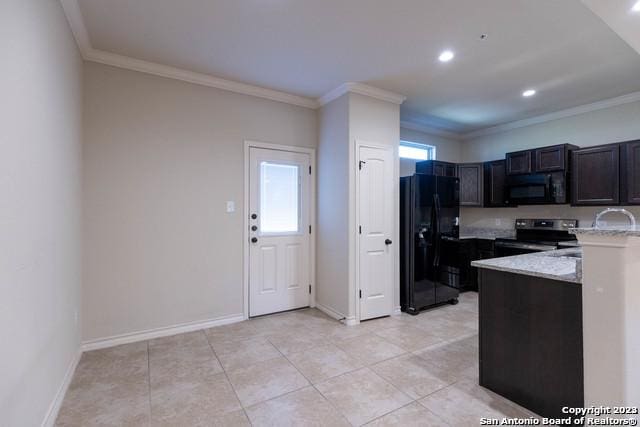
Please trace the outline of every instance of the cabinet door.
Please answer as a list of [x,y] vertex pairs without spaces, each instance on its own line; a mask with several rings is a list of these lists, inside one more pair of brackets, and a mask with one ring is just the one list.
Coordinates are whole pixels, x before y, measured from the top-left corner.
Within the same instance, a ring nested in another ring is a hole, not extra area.
[[614,205],[619,204],[620,199],[619,195],[620,191],[619,166],[620,147],[617,143],[610,145],[587,148],[573,151],[571,156],[572,168],[572,205]]
[[535,168],[536,172],[546,172],[557,171],[566,169],[566,160],[565,156],[566,152],[566,145],[557,145],[559,146],[546,147],[535,150]]
[[483,181],[484,169],[482,163],[474,163],[470,164],[458,164],[458,177],[460,180],[460,206],[483,206]]
[[434,164],[434,175],[439,176],[456,177],[456,165],[451,163],[445,162],[440,162],[436,161]]
[[444,169],[444,176],[451,177],[457,177],[457,168],[455,164],[446,163]]
[[625,144],[624,148],[625,150],[625,176],[626,192],[625,190],[626,203],[631,204],[640,204],[640,141],[634,141]]
[[506,200],[506,192],[505,188],[506,180],[506,161],[504,160],[495,161],[484,163],[485,176],[484,185],[485,207],[500,207],[509,206]]
[[433,169],[433,174],[437,176],[446,176],[446,171],[445,164],[441,162],[434,162]]
[[532,151],[528,150],[529,151],[524,151],[509,153],[506,154],[507,173],[509,175],[527,174],[532,172]]
[[431,160],[416,162],[416,173],[426,174],[430,175],[443,176],[456,177],[456,165],[452,163],[440,161]]

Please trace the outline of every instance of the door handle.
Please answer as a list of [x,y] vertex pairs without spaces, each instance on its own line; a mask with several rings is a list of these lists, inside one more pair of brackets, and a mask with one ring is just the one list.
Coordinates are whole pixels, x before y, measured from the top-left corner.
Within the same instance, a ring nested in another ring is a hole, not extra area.
[[256,243],[258,242],[258,238],[256,237],[252,237],[251,240],[252,243]]
[[392,244],[392,240],[388,239],[385,240],[385,245],[390,245]]

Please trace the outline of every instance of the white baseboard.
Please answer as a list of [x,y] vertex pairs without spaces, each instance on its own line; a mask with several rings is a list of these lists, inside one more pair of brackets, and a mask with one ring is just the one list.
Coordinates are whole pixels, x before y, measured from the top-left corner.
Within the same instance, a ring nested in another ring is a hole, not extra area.
[[142,341],[205,329],[222,325],[239,322],[245,319],[243,314],[238,314],[218,318],[179,324],[166,327],[157,328],[135,332],[82,342],[82,352],[112,347],[119,345]]
[[355,316],[350,316],[352,317],[345,318],[345,320],[343,321],[345,325],[351,326],[359,324],[360,322],[361,321],[357,320]]
[[399,306],[395,307],[393,311],[393,315],[400,315],[401,313],[401,308],[402,307]]
[[318,309],[329,316],[337,320],[341,321],[346,318],[343,314],[333,309],[321,304],[316,302],[316,308]]
[[78,350],[71,361],[68,367],[62,382],[52,402],[42,423],[42,427],[53,427],[54,425],[63,402],[64,398],[69,387],[82,353],[81,349]]

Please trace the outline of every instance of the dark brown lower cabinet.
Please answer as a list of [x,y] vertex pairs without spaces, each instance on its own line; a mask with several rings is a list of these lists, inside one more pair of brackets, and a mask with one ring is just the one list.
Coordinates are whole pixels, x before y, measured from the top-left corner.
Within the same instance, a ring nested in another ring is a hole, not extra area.
[[567,418],[562,412],[562,407],[583,407],[584,401],[583,370],[581,285],[572,283],[485,269],[479,269],[480,364],[480,385],[497,393],[544,417],[555,418]]

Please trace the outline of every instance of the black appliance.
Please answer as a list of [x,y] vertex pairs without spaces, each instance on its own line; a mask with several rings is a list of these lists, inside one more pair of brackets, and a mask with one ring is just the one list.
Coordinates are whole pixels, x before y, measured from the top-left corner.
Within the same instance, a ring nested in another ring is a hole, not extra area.
[[494,247],[496,257],[501,257],[573,247],[578,246],[577,240],[575,235],[569,233],[569,228],[576,228],[578,225],[578,220],[572,219],[516,219],[515,225],[516,231],[516,237],[512,239],[500,238],[496,239]]
[[441,266],[443,239],[459,237],[459,178],[420,174],[415,174],[409,177],[402,177],[400,181],[401,245],[400,249],[401,265],[400,279],[401,285],[400,297],[402,310],[411,314],[418,314],[421,309],[444,302],[456,303],[460,291],[441,278],[446,275],[446,266]]
[[563,171],[549,173],[538,173],[508,176],[506,182],[506,196],[509,205],[557,204],[564,204],[568,203],[567,184],[567,174]]

